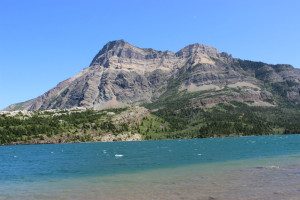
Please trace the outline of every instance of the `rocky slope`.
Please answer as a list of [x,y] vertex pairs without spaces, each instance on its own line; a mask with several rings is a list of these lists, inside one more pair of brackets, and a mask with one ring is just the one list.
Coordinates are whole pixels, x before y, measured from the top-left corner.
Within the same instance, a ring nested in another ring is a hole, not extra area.
[[[107,43],[94,58],[90,65],[75,76],[60,83],[55,87],[42,95],[36,98],[23,103],[13,104],[4,110],[34,110],[57,109],[80,107],[92,108],[98,110],[102,109],[132,106],[144,103],[161,102],[171,97],[175,99],[180,94],[188,95],[193,94],[191,98],[187,99],[191,107],[200,107],[220,103],[234,101],[251,102],[255,105],[266,106],[276,106],[280,100],[300,101],[300,70],[288,65],[270,65],[260,62],[244,61],[233,57],[224,52],[220,53],[217,49],[199,44],[192,44],[175,53],[168,51],[158,51],[151,49],[144,49],[136,47],[122,40],[118,40]],[[276,98],[279,94],[281,99]]]

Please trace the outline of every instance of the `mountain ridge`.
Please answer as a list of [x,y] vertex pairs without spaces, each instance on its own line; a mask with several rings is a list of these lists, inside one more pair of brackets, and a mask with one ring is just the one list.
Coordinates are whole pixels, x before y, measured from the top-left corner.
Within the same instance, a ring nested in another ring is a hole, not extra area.
[[[77,107],[84,107],[96,109],[101,109],[132,106],[144,103],[152,103],[162,98],[163,94],[168,93],[168,89],[172,80],[178,79],[177,83],[173,81],[177,90],[191,93],[209,90],[215,90],[211,96],[223,91],[219,98],[206,98],[201,100],[207,102],[226,102],[230,100],[245,101],[244,99],[259,101],[268,101],[268,103],[273,99],[273,104],[268,106],[277,105],[271,90],[265,87],[266,84],[279,83],[289,81],[296,83],[290,88],[284,92],[287,100],[300,100],[300,88],[299,84],[300,78],[300,70],[294,68],[290,65],[269,65],[261,62],[245,61],[234,58],[229,54],[225,52],[220,52],[215,48],[196,43],[187,46],[175,53],[170,51],[159,51],[152,49],[141,48],[134,46],[123,40],[116,40],[107,43],[96,55],[89,66],[73,77],[61,82],[56,86],[40,96],[25,102],[11,105],[3,110],[34,110],[59,109]],[[228,88],[241,88],[241,92],[227,94],[224,89]],[[228,98],[228,95],[235,96],[234,98]],[[252,96],[257,96],[257,98],[249,98]]]
[[284,64],[272,65],[264,63],[238,59],[225,52],[220,53],[217,49],[196,43],[187,46],[175,53],[170,51],[157,51],[153,49],[143,49],[132,45],[122,40],[108,42],[95,56],[89,67],[85,68],[76,75],[61,82],[55,87],[38,97],[22,103],[12,105],[0,113],[0,144],[38,144],[80,142],[121,141],[191,138],[196,138],[261,135],[276,134],[300,134],[300,70]]

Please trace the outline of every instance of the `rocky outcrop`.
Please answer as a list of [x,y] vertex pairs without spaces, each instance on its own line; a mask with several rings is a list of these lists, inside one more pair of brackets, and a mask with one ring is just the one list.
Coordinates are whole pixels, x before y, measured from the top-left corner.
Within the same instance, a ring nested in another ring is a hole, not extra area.
[[185,58],[189,58],[193,56],[205,55],[215,57],[220,57],[220,53],[219,52],[216,48],[207,46],[200,44],[196,44],[198,43],[190,45],[189,45],[185,47],[181,50],[176,53],[177,58],[178,57]]
[[[238,89],[241,91],[228,91],[220,92],[216,95],[212,94],[207,94],[197,98],[194,98],[190,100],[190,104],[192,108],[198,108],[210,106],[220,103],[233,102],[231,101],[246,102],[254,102],[252,103],[259,102],[264,102],[265,100],[269,100],[273,99],[273,95],[270,93],[266,91],[256,91],[249,89]],[[257,106],[275,106],[272,104],[267,103],[269,104],[264,103],[264,104],[259,103]]]
[[137,133],[132,134],[131,132],[127,133],[123,133],[116,135],[112,134],[108,134],[101,136],[98,140],[98,141],[105,142],[122,141],[139,141],[143,140],[142,137],[142,135]]
[[287,98],[291,100],[293,100],[300,101],[300,83],[299,85],[295,85],[291,87],[290,91],[287,91]]
[[117,116],[112,119],[113,123],[116,124],[121,124],[125,123],[129,124],[129,126],[135,125],[140,123],[145,117],[149,115],[149,113],[148,109],[144,108],[145,107],[140,107],[136,106],[136,107],[131,108],[121,113]]
[[[234,86],[246,83],[252,86],[247,88],[259,89],[263,87],[264,83],[274,83],[288,81],[300,81],[300,70],[296,69],[289,65],[268,65],[264,63],[260,63],[236,59],[224,52],[220,53],[217,49],[200,44],[195,44],[189,45],[176,53],[169,51],[160,51],[136,47],[122,40],[118,40],[107,43],[98,53],[91,62],[90,66],[84,69],[75,76],[60,83],[55,87],[37,98],[21,103],[12,105],[4,110],[35,110],[72,108],[75,107],[83,107],[97,109],[102,109],[118,107],[132,106],[140,104],[153,102],[160,97],[171,87],[180,90],[187,89],[189,92],[200,91],[206,88],[210,88],[222,89],[229,85]],[[299,100],[298,89],[287,92],[288,99]],[[175,83],[171,80],[178,80]]]

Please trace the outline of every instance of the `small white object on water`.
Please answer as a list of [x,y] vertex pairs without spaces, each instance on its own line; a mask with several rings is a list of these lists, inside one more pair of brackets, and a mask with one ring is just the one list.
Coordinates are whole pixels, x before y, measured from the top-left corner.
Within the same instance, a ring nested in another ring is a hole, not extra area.
[[17,158],[17,156],[14,156],[14,158]]
[[119,154],[115,154],[115,157],[123,157],[125,155]]
[[200,156],[203,154],[196,154]]
[[55,152],[50,152],[52,154]]
[[272,166],[267,166],[264,168],[275,169],[279,169],[279,166],[270,165]]

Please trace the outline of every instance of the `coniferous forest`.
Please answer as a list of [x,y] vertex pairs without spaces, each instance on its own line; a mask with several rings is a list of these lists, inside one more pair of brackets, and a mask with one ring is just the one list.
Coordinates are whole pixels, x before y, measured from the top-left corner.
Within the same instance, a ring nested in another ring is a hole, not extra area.
[[[137,122],[128,121],[126,122],[118,122],[115,120],[122,113],[130,111],[131,108],[114,109],[98,111],[88,109],[80,112],[69,112],[66,110],[59,110],[48,112],[34,111],[31,116],[24,115],[20,112],[14,116],[0,115],[0,140],[1,144],[11,144],[21,142],[21,144],[32,143],[41,143],[36,141],[48,140],[48,143],[81,142],[96,141],[100,141],[99,136],[107,134],[117,135],[122,133],[141,134],[144,140],[190,138],[240,136],[278,134],[295,134],[300,133],[300,106],[296,104],[291,104],[283,106],[265,107],[256,107],[240,102],[231,102],[229,103],[221,103],[209,108],[184,108],[182,107],[177,109],[166,107],[158,110],[154,109]],[[148,105],[150,111],[152,105]],[[137,107],[134,109],[139,109],[142,107]]]

